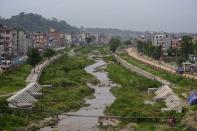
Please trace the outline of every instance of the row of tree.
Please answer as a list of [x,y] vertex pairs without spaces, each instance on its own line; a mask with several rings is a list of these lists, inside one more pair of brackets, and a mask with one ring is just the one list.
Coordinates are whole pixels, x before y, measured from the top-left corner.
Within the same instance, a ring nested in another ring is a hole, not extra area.
[[190,36],[183,36],[181,42],[181,46],[180,50],[179,48],[170,48],[165,51],[162,50],[162,46],[153,46],[151,42],[147,42],[137,41],[137,46],[138,52],[140,52],[150,57],[153,57],[155,59],[160,59],[163,54],[163,52],[169,53],[168,54],[168,56],[176,56],[177,58],[177,64],[181,64],[182,62],[187,60],[190,54],[192,54],[197,55],[197,42],[195,43],[192,42],[192,37]]
[[[176,57],[176,61],[179,65],[183,62],[187,60],[188,60],[190,54],[192,54],[197,55],[197,42],[192,42],[192,37],[187,35],[183,36],[182,37],[181,44],[181,48],[172,48],[172,47],[164,51],[162,48],[162,46],[154,46],[153,47],[152,42],[148,41],[148,42],[141,41],[137,41],[136,44],[138,52],[139,52],[153,58],[158,60],[162,57],[164,52],[165,52],[169,55],[167,56]],[[121,42],[120,38],[116,37],[115,37],[111,39],[109,43],[110,47],[110,49],[114,54],[118,47],[119,47],[122,45],[128,46],[129,45],[134,44],[129,40],[122,42]]]
[[50,48],[45,49],[43,53],[41,52],[36,48],[29,48],[27,54],[28,59],[27,60],[28,64],[32,65],[34,69],[34,73],[35,71],[35,66],[43,60],[43,57],[50,59],[51,57],[55,55],[55,53],[56,53],[54,49]]

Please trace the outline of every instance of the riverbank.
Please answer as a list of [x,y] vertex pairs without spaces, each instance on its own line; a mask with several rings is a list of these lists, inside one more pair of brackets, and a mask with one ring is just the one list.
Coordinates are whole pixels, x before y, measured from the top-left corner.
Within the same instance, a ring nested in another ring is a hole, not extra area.
[[[44,88],[43,90],[44,96],[36,103],[31,111],[15,110],[10,111],[10,109],[1,110],[3,114],[0,118],[0,130],[14,130],[20,127],[27,127],[21,129],[27,129],[30,125],[29,130],[33,129],[37,129],[39,126],[39,121],[47,117],[52,117],[56,115],[60,112],[65,112],[73,110],[76,110],[85,105],[84,102],[84,98],[88,97],[92,97],[94,90],[90,88],[86,85],[86,82],[95,83],[97,82],[94,77],[93,77],[84,71],[85,66],[92,63],[93,61],[87,59],[86,53],[79,56],[75,55],[68,55],[70,54],[64,56],[58,60],[54,63],[48,66],[44,69],[40,78],[40,84],[49,84],[54,86],[51,88]],[[7,103],[5,101],[6,97],[1,99],[1,106],[7,106]],[[32,123],[38,123],[33,125]],[[25,78],[24,81],[25,84]]]
[[[110,91],[111,87],[116,86],[116,85],[111,82],[108,78],[107,74],[104,70],[105,66],[106,68],[106,63],[102,60],[102,56],[98,50],[96,50],[92,49],[90,54],[89,52],[90,52],[88,48],[86,49],[83,48],[81,53],[85,52],[90,55],[88,55],[90,60],[94,60],[94,64],[85,67],[84,71],[85,71],[89,74],[93,75],[94,77],[98,79],[99,83],[94,83],[94,84],[87,81],[85,81],[89,87],[90,87],[95,90],[93,99],[86,99],[85,102],[88,106],[83,107],[76,111],[68,112],[69,115],[63,115],[66,113],[61,113],[57,116],[60,120],[57,125],[57,129],[61,131],[68,130],[72,130],[93,131],[98,131],[99,117],[105,116],[103,112],[105,111],[106,106],[110,106],[113,102],[115,98],[114,97],[111,93]],[[41,131],[52,131],[51,127],[46,127],[41,129]]]
[[179,75],[166,72],[166,71],[159,70],[149,65],[147,65],[131,57],[124,53],[125,54],[120,54],[120,57],[127,61],[129,63],[144,70],[145,71],[146,71],[153,74],[154,75],[158,76],[171,82],[174,84],[174,90],[180,97],[182,93],[187,93],[185,94],[189,95],[190,91],[194,89],[197,85],[197,80],[192,79],[188,79]]
[[[145,104],[145,101],[150,100],[151,100],[153,96],[152,95],[148,95],[147,90],[149,88],[155,88],[161,86],[159,85],[161,84],[156,81],[148,79],[131,72],[120,65],[112,58],[106,58],[110,60],[112,64],[108,65],[107,71],[109,72],[109,76],[112,80],[121,85],[121,87],[115,88],[112,89],[112,93],[115,95],[116,99],[115,101],[105,112],[111,114],[109,115],[114,115],[118,116],[127,117],[145,118],[147,117],[150,119],[141,119],[139,122],[138,119],[120,119],[122,120],[122,124],[121,124],[116,128],[124,127],[128,123],[137,123],[130,127],[130,129],[143,129],[145,126],[145,129],[150,129],[154,127],[154,130],[159,129],[158,127],[167,124],[167,119],[164,117],[168,118],[170,116],[178,117],[182,117],[184,114],[180,113],[176,113],[172,111],[170,112],[161,112],[161,110],[160,109],[165,107],[165,103],[164,102],[154,103],[153,105],[149,104]],[[165,129],[173,130],[175,129],[170,127],[166,126],[165,125]],[[158,117],[163,117],[163,120],[162,118],[156,119],[154,119]],[[180,128],[179,127],[175,130],[179,130]],[[153,124],[148,124],[148,123],[152,123]]]
[[31,66],[27,64],[22,64],[24,65],[21,65],[17,67],[2,73],[1,75],[0,73],[0,95],[7,94],[9,94],[17,91],[25,87],[26,83],[25,81],[27,76],[28,76],[32,68]]

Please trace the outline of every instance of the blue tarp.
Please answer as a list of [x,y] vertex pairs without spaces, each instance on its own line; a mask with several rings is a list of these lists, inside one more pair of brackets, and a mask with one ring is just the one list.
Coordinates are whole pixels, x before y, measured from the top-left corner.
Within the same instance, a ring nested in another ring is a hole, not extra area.
[[190,105],[196,105],[197,103],[197,93],[196,92],[192,92],[188,98],[188,101]]

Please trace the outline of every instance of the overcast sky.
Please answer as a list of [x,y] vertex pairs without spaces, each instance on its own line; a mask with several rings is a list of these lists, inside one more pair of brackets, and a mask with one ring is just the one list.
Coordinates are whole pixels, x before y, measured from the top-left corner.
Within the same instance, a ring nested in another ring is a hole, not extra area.
[[40,14],[48,18],[54,17],[61,20],[64,20],[70,24],[78,27],[82,26],[87,27],[101,27],[125,29],[131,30],[142,31],[147,31],[145,30],[154,31],[181,32],[197,32],[197,0],[0,0],[0,16],[8,18],[21,12],[36,13]]

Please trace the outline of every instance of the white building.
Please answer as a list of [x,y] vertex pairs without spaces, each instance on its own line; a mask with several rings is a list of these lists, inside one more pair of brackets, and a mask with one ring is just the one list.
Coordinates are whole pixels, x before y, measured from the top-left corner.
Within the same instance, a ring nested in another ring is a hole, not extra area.
[[157,34],[153,35],[153,45],[156,46],[162,46],[162,48],[167,49],[171,47],[171,38],[166,34]]

